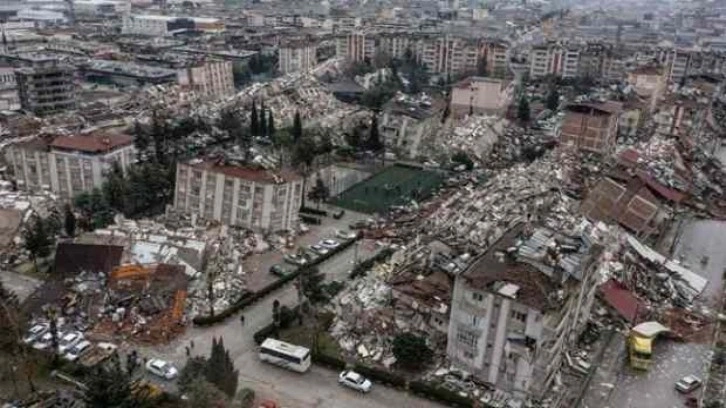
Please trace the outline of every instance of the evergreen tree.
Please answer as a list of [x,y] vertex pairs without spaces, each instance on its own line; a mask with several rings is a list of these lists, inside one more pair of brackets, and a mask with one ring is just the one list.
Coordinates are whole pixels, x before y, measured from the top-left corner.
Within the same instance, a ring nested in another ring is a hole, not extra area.
[[517,116],[520,121],[525,123],[530,121],[530,109],[528,100],[526,96],[522,95],[518,101]]
[[219,340],[213,339],[212,347],[206,370],[206,380],[208,381],[230,397],[234,396],[237,389],[239,372],[235,369],[234,364],[227,350],[225,348],[221,336]]
[[43,258],[50,255],[55,239],[50,233],[45,221],[45,220],[36,215],[31,220],[31,221],[23,232],[24,243],[24,247],[30,254],[31,259],[37,272],[38,267],[37,262],[38,258]]
[[194,382],[188,387],[187,394],[188,398],[186,406],[190,408],[208,407],[211,408],[226,408],[230,406],[227,396],[215,386],[207,381],[201,379]]
[[[302,173],[303,179],[303,191],[306,191],[306,183],[312,167],[316,154],[317,149],[316,144],[312,137],[306,135],[306,136],[294,142],[292,153],[292,164]],[[305,195],[303,195],[303,201],[300,205],[304,207],[304,201]]]
[[135,120],[131,133],[134,138],[134,144],[137,151],[137,155],[140,157],[144,155],[147,151],[150,145],[150,139],[148,134],[145,128],[142,124]]
[[444,110],[442,114],[441,123],[445,123],[448,118],[450,115],[450,104],[447,103]]
[[487,63],[486,58],[482,56],[478,61],[477,64],[477,75],[480,76],[484,77],[488,75]]
[[261,102],[260,111],[260,136],[266,137],[269,136],[267,126],[267,119],[266,110],[264,105],[264,101]]
[[21,325],[21,316],[20,303],[15,293],[4,287],[2,280],[0,280],[0,348],[6,350],[17,351],[13,349],[18,346],[19,341],[22,336]]
[[177,382],[180,393],[186,393],[192,384],[205,377],[206,375],[208,362],[206,358],[201,356],[194,356],[196,357],[189,358],[184,366],[181,370]]
[[85,383],[86,387],[84,394],[84,400],[89,408],[127,408],[138,407],[142,405],[133,396],[131,386],[131,380],[126,372],[122,368],[116,354],[108,364],[98,365],[93,369],[92,374],[87,376]]
[[303,131],[301,119],[299,111],[296,111],[294,118],[292,132],[293,142],[295,143],[299,142],[302,138]]
[[76,225],[76,218],[70,206],[71,205],[65,205],[65,211],[64,228],[67,236],[71,237],[75,237]]
[[371,124],[370,133],[367,142],[367,148],[372,151],[377,152],[383,149],[383,144],[380,139],[380,135],[379,132],[377,115],[374,114],[371,120]]
[[560,95],[556,87],[553,86],[547,96],[546,101],[546,108],[552,111],[556,111],[559,106],[560,99]]
[[417,336],[412,333],[404,333],[395,337],[393,343],[393,353],[397,360],[397,363],[405,367],[413,368],[417,369],[422,367],[429,363],[433,357],[433,351],[428,347],[424,338]]
[[120,212],[124,211],[125,198],[127,194],[127,183],[120,165],[117,161],[114,161],[110,170],[107,175],[106,180],[102,187],[105,200],[110,207]]
[[259,122],[257,109],[255,104],[253,101],[252,108],[250,118],[250,132],[252,136],[258,136],[259,134]]
[[274,123],[273,114],[271,108],[268,112],[267,130],[268,134],[271,139],[274,139],[276,131]]
[[308,268],[304,268],[300,275],[301,283],[301,289],[303,294],[308,301],[314,304],[325,302],[328,298],[327,293],[326,293],[322,284],[324,279],[324,277],[317,267],[310,267]]
[[324,183],[319,173],[318,175],[314,187],[309,191],[308,196],[309,199],[318,203],[318,206],[329,197],[329,189]]

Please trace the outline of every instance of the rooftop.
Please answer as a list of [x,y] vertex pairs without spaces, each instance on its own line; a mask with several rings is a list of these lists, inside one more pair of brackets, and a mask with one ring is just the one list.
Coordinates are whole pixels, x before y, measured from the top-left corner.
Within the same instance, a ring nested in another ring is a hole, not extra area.
[[[531,265],[515,261],[508,253],[524,231],[525,224],[519,224],[507,232],[466,270],[460,275],[474,288],[500,294],[514,299],[518,302],[539,310],[546,310],[554,307],[558,303],[552,296],[556,293],[558,286],[555,281]],[[510,290],[516,286],[517,290]]]
[[95,134],[78,136],[61,136],[54,139],[50,145],[53,148],[78,151],[90,153],[103,153],[111,151],[119,147],[127,146],[133,143],[133,137],[129,135],[116,133],[99,133]]
[[290,171],[281,171],[275,172],[263,169],[256,169],[233,164],[226,164],[218,160],[206,160],[196,159],[185,163],[189,166],[197,169],[210,171],[216,173],[221,173],[227,176],[253,181],[258,183],[277,184],[298,180],[302,177],[295,173]]
[[176,71],[169,69],[126,62],[103,60],[92,60],[88,65],[88,69],[94,71],[127,76],[151,78],[157,78],[176,77]]

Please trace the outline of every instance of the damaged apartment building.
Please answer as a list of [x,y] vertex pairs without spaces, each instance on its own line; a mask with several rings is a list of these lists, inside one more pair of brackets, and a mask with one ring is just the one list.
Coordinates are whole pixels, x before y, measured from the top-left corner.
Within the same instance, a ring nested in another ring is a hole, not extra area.
[[197,159],[177,165],[174,206],[178,210],[208,220],[216,220],[228,225],[234,225],[261,231],[272,231],[292,230],[297,227],[298,213],[302,200],[303,178],[292,172],[275,172],[226,162],[222,159],[206,160]]
[[573,344],[588,318],[594,300],[596,285],[596,260],[602,251],[601,246],[593,242],[584,225],[568,233],[555,231],[549,228],[520,223],[508,231],[487,251],[456,277],[455,281],[448,334],[447,353],[454,367],[470,372],[478,379],[521,398],[541,396],[552,383],[565,358],[567,345]]

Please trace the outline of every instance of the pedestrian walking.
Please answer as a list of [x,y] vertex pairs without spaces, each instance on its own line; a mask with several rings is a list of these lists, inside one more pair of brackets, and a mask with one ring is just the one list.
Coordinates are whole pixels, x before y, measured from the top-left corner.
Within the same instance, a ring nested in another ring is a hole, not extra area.
[[185,348],[186,356],[189,357],[190,355],[190,348],[189,346],[185,346]]
[[244,326],[245,322],[245,316],[243,315],[241,315],[240,318],[241,325]]
[[194,341],[192,340],[190,340],[190,347],[193,351],[194,347]]

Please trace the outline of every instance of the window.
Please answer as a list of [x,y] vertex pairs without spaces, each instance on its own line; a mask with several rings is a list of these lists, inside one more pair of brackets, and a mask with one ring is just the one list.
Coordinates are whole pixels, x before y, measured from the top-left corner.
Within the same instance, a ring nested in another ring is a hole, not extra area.
[[475,347],[478,335],[474,332],[470,331],[463,328],[459,328],[457,332],[457,340],[460,344],[465,345],[471,347]]
[[519,321],[523,323],[526,322],[526,317],[527,315],[528,314],[515,311],[513,311],[512,314],[512,318]]
[[472,317],[472,321],[471,325],[475,327],[477,327],[480,321],[481,320],[479,316],[473,315]]
[[473,293],[472,294],[472,299],[479,302],[483,301],[483,294],[475,292]]

